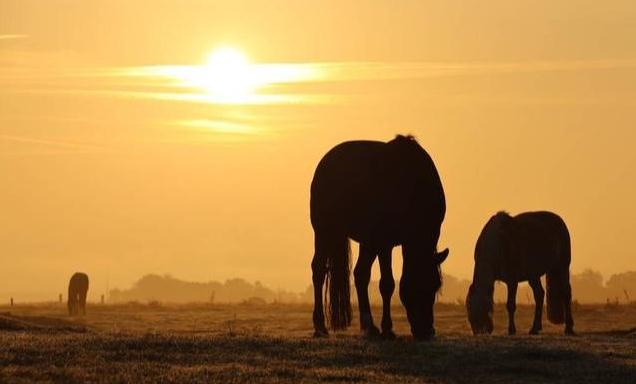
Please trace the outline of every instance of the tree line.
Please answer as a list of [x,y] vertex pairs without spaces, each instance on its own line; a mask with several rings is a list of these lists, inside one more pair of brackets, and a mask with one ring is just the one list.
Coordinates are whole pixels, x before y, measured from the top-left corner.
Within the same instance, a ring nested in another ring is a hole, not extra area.
[[[164,275],[149,274],[141,278],[128,289],[114,289],[110,291],[108,301],[112,303],[122,303],[134,301],[145,302],[154,301],[176,303],[201,302],[224,303],[256,302],[307,303],[313,302],[313,291],[310,285],[304,292],[294,292],[286,290],[275,290],[257,281],[252,283],[240,278],[229,279],[224,282],[213,281],[205,282],[191,282]],[[636,301],[636,271],[630,271],[612,275],[606,282],[600,272],[588,269],[580,273],[572,274],[571,279],[573,299],[581,303],[624,303]],[[443,274],[443,285],[438,297],[439,302],[463,304],[470,282],[466,279],[460,279],[448,274]],[[529,304],[533,302],[531,290],[523,284],[518,291],[518,303]],[[371,303],[381,303],[377,280],[370,283],[369,292]],[[505,286],[497,284],[495,290],[495,302],[505,302]]]

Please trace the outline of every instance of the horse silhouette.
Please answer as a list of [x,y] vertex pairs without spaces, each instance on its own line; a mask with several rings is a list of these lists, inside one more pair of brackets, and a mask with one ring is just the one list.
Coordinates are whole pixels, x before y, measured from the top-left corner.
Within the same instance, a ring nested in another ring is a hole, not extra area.
[[[389,142],[367,141],[352,141],[339,144],[327,153],[318,164],[311,186],[310,210],[315,239],[315,251],[312,262],[314,297],[313,323],[316,337],[328,336],[325,324],[325,313],[333,330],[345,329],[351,322],[350,285],[350,238],[360,243],[360,253],[354,274],[357,289],[362,332],[370,336],[381,334],[372,319],[367,291],[373,262],[379,254],[381,272],[381,293],[383,301],[382,335],[388,338],[393,337],[390,309],[390,302],[395,286],[391,269],[391,248],[402,244],[403,256],[403,268],[400,284],[400,298],[406,310],[412,333],[416,339],[425,339],[434,336],[433,310],[436,294],[441,285],[440,265],[448,255],[448,249],[438,253],[437,244],[446,208],[442,183],[432,159],[413,137],[399,135]],[[325,303],[323,308],[323,284],[326,284]]]
[[89,281],[88,276],[84,273],[76,272],[70,279],[68,290],[68,300],[67,304],[70,317],[81,314],[86,315],[86,299],[89,286]]
[[508,213],[499,212],[489,220],[481,232],[476,245],[474,275],[466,301],[469,321],[474,334],[493,333],[493,322],[492,318],[494,282],[497,280],[505,282],[507,287],[508,334],[516,334],[514,319],[517,287],[519,282],[527,281],[532,289],[536,305],[533,324],[529,333],[538,334],[542,329],[542,312],[544,300],[544,290],[540,279],[542,275],[546,274],[547,296],[547,314],[550,321],[555,324],[565,324],[565,334],[574,334],[571,310],[571,288],[569,280],[569,268],[571,259],[570,238],[566,223],[557,215],[550,212],[530,212],[511,217]]

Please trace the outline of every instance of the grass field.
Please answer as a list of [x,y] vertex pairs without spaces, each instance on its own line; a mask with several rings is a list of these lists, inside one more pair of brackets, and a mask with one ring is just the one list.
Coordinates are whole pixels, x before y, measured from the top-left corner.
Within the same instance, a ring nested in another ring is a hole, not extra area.
[[400,307],[396,307],[394,319],[398,339],[394,341],[372,341],[363,339],[358,335],[356,323],[348,332],[332,335],[329,339],[311,339],[311,306],[305,305],[91,305],[85,318],[69,319],[62,305],[40,304],[29,306],[0,307],[0,383],[50,382],[55,383],[89,382],[102,383],[134,382],[197,383],[370,382],[509,383],[513,382],[636,383],[636,306],[579,306],[574,314],[578,336],[562,337],[562,328],[544,322],[544,333],[539,336],[527,336],[533,307],[519,306],[517,313],[517,329],[521,335],[510,337],[506,335],[505,309],[500,306],[496,308],[495,335],[474,338],[469,332],[464,309],[457,305],[439,305],[436,314],[437,337],[434,341],[417,343],[408,336],[408,325]]

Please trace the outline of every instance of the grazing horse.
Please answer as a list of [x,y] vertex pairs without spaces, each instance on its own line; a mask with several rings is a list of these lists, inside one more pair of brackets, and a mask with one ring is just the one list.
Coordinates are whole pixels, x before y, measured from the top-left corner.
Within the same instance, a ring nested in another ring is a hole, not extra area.
[[[403,269],[400,284],[400,299],[405,307],[413,336],[417,339],[427,339],[434,335],[433,310],[436,294],[441,285],[440,265],[448,255],[448,249],[438,253],[437,244],[446,208],[442,183],[432,159],[413,137],[399,135],[389,142],[365,141],[352,141],[339,144],[328,152],[318,164],[311,186],[311,221],[315,237],[315,251],[312,263],[314,298],[313,320],[316,338],[329,335],[325,323],[325,311],[333,330],[345,329],[351,322],[350,285],[350,238],[360,243],[360,254],[354,273],[358,297],[362,332],[369,336],[381,334],[372,319],[367,291],[373,262],[379,254],[381,273],[381,293],[383,301],[382,335],[387,338],[394,337],[390,315],[390,302],[395,286],[391,269],[391,248],[401,244],[403,252]],[[323,306],[323,287],[325,283],[326,312]]]
[[68,290],[68,300],[67,304],[70,317],[79,314],[86,315],[86,298],[89,285],[89,281],[88,276],[84,273],[76,272],[70,279]]
[[542,275],[546,274],[547,296],[547,314],[550,321],[555,324],[565,324],[565,334],[574,334],[571,310],[571,289],[569,279],[569,268],[571,259],[570,238],[566,223],[557,215],[550,212],[530,212],[511,217],[508,213],[499,212],[489,220],[483,229],[476,244],[474,275],[466,301],[469,321],[474,334],[493,333],[493,300],[494,282],[498,280],[506,283],[508,291],[507,303],[508,319],[508,332],[511,336],[517,332],[514,322],[517,286],[519,282],[528,281],[534,295],[535,307],[534,321],[529,333],[538,334],[542,329],[542,312],[544,300],[544,291],[540,279]]

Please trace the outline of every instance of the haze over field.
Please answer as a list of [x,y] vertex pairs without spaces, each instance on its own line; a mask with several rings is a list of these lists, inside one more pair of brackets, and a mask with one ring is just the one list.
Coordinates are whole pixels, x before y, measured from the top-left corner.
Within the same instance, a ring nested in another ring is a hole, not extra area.
[[[251,283],[239,278],[229,279],[225,281],[191,282],[181,280],[168,275],[161,276],[151,274],[142,277],[128,288],[124,289],[115,288],[109,291],[107,296],[110,303],[149,303],[153,304],[196,303],[261,303],[292,304],[313,302],[313,289],[310,284],[304,291],[296,292],[269,287],[258,281]],[[602,274],[589,269],[579,274],[572,274],[571,281],[574,301],[578,303],[603,303],[616,306],[633,302],[636,294],[636,271],[628,272],[610,276],[605,283]],[[471,281],[467,279],[461,279],[445,274],[443,278],[443,286],[437,297],[437,303],[464,303]],[[524,283],[516,294],[518,303],[532,304],[533,293],[530,287]],[[378,305],[382,303],[378,281],[372,281],[368,290],[370,302]],[[494,301],[500,303],[506,302],[507,296],[506,286],[502,283],[495,286]],[[395,294],[399,298],[399,285]],[[353,300],[357,300],[357,295],[353,295]]]
[[301,292],[309,285],[313,238],[309,218],[309,186],[315,166],[325,152],[338,142],[354,139],[390,140],[397,133],[412,133],[434,158],[445,187],[448,208],[439,247],[452,250],[443,271],[463,279],[472,277],[474,243],[484,223],[496,211],[554,210],[568,222],[573,241],[572,272],[594,269],[607,276],[636,268],[633,245],[636,211],[636,3],[628,0],[594,1],[539,0],[472,2],[447,0],[306,1],[155,1],[150,9],[145,1],[68,1],[0,0],[0,298],[15,293],[32,299],[53,298],[65,288],[71,273],[82,270],[90,275],[92,300],[111,287],[127,288],[146,273],[169,274],[188,281],[224,281],[235,276],[273,288]]

